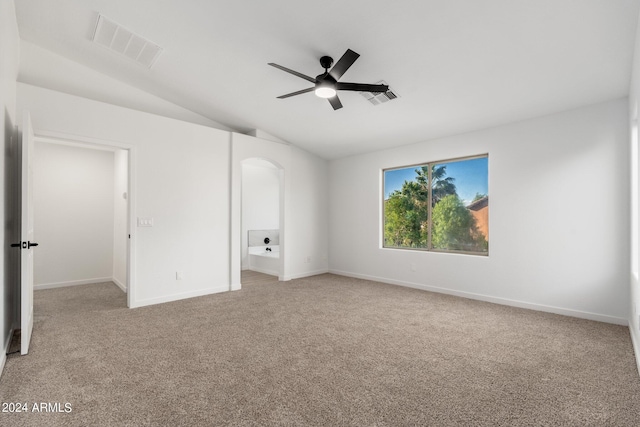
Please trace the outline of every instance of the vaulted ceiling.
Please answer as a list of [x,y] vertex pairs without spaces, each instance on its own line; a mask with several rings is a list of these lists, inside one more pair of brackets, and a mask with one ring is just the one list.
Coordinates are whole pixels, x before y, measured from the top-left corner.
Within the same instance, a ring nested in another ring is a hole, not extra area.
[[[241,132],[256,128],[329,159],[471,131],[626,96],[629,86],[639,0],[421,0],[405,1],[367,0],[327,0],[319,2],[297,0],[239,1],[183,0],[15,0],[20,35],[23,40]],[[340,92],[343,109],[334,111],[328,102],[310,93],[282,100],[275,97],[311,86],[309,82],[267,65],[271,61],[313,77],[323,71],[318,59],[325,54],[337,59],[349,48],[361,55],[341,80],[370,83],[385,80],[400,98],[375,107],[357,92]],[[91,42],[99,13],[164,49],[150,69]],[[22,78],[34,85],[46,80],[47,69]]]

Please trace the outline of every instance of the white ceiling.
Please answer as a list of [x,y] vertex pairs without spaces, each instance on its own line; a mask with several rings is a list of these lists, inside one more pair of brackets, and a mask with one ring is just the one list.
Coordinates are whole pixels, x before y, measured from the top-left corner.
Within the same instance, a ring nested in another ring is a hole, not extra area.
[[[639,0],[416,0],[410,1],[364,0],[326,0],[322,2],[295,0],[246,0],[224,1],[197,0],[15,0],[19,31],[22,39],[243,133],[256,128],[329,159],[466,132],[626,96],[629,86]],[[322,72],[318,58],[328,54],[336,60],[349,48],[362,55],[340,81],[374,83],[384,79],[401,98],[375,107],[355,92],[339,92],[344,108],[334,111],[328,102],[310,93],[283,100],[275,97],[310,86],[309,82],[266,65],[271,61],[314,77]],[[165,49],[151,70],[90,42],[99,13]]]

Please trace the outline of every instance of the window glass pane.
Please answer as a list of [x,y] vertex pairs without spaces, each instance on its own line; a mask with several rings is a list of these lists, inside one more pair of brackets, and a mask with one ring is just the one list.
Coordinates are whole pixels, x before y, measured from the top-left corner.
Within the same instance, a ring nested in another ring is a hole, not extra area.
[[439,250],[473,252],[488,252],[488,228],[488,157],[437,163],[432,166],[432,236],[431,240],[433,249]]
[[427,219],[428,211],[428,184],[427,167],[415,166],[411,167],[384,171],[384,246],[400,248],[427,248],[428,242],[428,223]]
[[489,236],[488,225],[488,156],[458,160],[450,160],[384,171],[383,240],[383,247],[477,253],[487,253]]

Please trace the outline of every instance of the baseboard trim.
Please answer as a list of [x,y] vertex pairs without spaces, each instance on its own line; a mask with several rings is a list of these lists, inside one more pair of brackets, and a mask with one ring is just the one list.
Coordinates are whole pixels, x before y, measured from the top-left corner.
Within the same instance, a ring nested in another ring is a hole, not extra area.
[[403,281],[337,270],[329,270],[329,273],[356,278],[412,288],[439,293],[504,305],[550,313],[614,324],[625,326],[629,326],[628,319],[612,316],[558,307],[532,303],[522,301],[467,292]]
[[176,301],[224,292],[228,292],[230,288],[228,284],[223,286],[219,286],[178,294],[174,294],[161,297],[153,298],[142,300],[133,301],[130,308],[135,308]]
[[2,375],[6,361],[6,353],[8,352],[8,348],[5,348],[0,355],[0,381],[2,376]]
[[111,280],[114,284],[118,286],[124,293],[127,293],[127,286],[114,277],[112,277]]
[[273,270],[265,269],[257,267],[250,267],[249,270],[273,276],[278,276],[279,272],[277,270]]
[[329,273],[329,269],[320,269],[322,270],[317,270],[308,272],[284,276],[281,278],[278,279],[282,281],[287,281],[308,277]]
[[100,278],[85,279],[70,281],[50,283],[40,284],[34,285],[34,290],[38,290],[58,288],[65,287],[92,284],[110,282],[114,280],[112,277],[104,277]]
[[634,351],[634,356],[635,356],[638,373],[640,376],[640,337],[638,337],[633,326],[632,322],[629,322],[629,328],[633,347]]
[[2,375],[5,366],[7,355],[8,352],[10,347],[12,338],[14,334],[14,328],[11,328],[9,332],[8,338],[4,344],[2,352],[0,355],[0,380]]

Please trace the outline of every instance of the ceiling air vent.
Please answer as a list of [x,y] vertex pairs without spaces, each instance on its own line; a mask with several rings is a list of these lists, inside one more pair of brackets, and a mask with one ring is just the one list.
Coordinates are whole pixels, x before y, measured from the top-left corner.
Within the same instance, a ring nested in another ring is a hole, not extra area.
[[[390,89],[388,91],[380,93],[364,92],[358,92],[365,98],[374,105],[377,105],[391,101],[399,97],[399,96]],[[386,81],[380,81],[375,84],[382,84],[387,85]]]
[[149,41],[117,24],[102,15],[99,15],[93,38],[94,42],[130,59],[148,68],[152,67],[161,53],[163,49],[153,42]]

